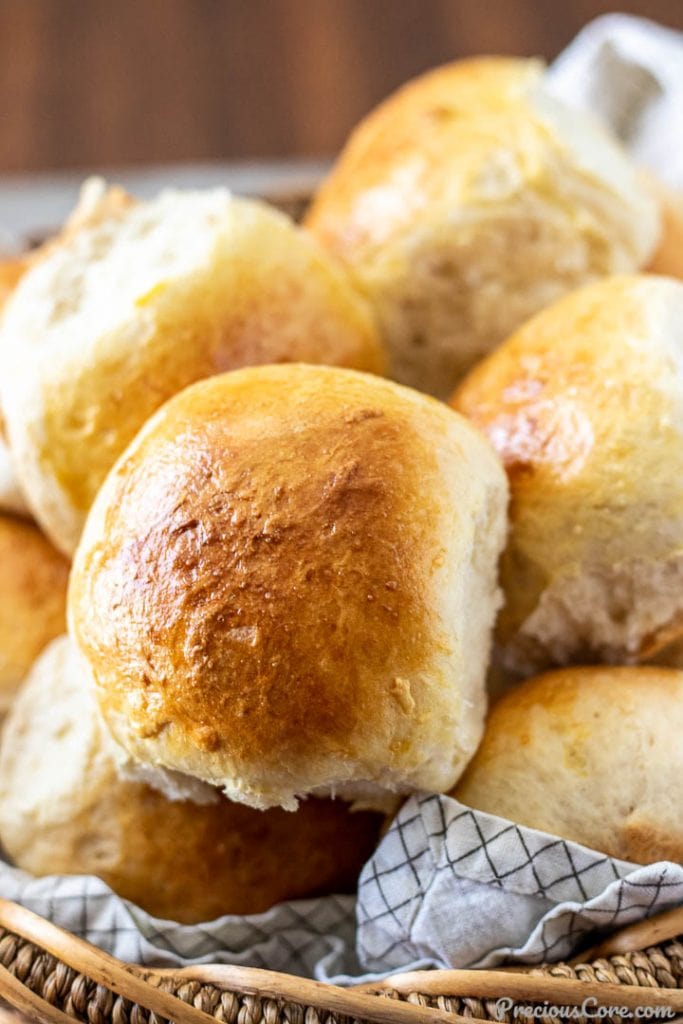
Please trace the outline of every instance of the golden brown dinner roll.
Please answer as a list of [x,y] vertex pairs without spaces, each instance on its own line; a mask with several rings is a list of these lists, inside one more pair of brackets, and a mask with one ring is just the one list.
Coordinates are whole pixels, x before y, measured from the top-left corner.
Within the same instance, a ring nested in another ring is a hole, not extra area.
[[293,815],[280,809],[262,812],[220,799],[203,807],[189,801],[172,801],[143,783],[120,779],[109,743],[92,695],[65,636],[53,642],[41,657],[20,692],[5,725],[0,756],[0,840],[18,866],[35,874],[95,874],[118,893],[157,916],[192,923],[230,913],[260,913],[281,900],[352,890],[363,863],[376,844],[382,819],[378,814],[352,811],[340,801],[310,799]]
[[553,664],[641,660],[683,630],[683,284],[671,279],[644,275],[609,278],[572,294],[536,316],[468,376],[454,396],[453,405],[486,433],[506,465],[511,490],[510,538],[501,566],[506,602],[497,627],[504,665],[523,674]]
[[641,864],[665,859],[683,863],[683,743],[683,672],[650,667],[569,668],[527,680],[503,698],[491,712],[482,744],[454,793],[466,805],[582,844],[618,858]]
[[649,259],[659,234],[656,203],[633,171],[623,151],[584,113],[570,110],[545,90],[540,62],[507,58],[476,58],[441,67],[408,84],[380,106],[355,131],[312,206],[306,225],[328,249],[346,261],[375,305],[390,353],[392,375],[402,382],[446,398],[466,369],[499,343],[525,319],[566,292],[601,275],[638,269]]
[[38,655],[47,643],[64,631],[67,582],[69,567],[65,559],[54,549],[33,524],[7,515],[0,515],[0,717],[5,713],[17,688]]
[[491,625],[499,602],[495,567],[505,536],[506,477],[487,441],[445,405],[377,377],[334,368],[294,365],[245,369],[200,382],[169,401],[143,429],[109,476],[92,507],[74,565],[70,593],[70,626],[97,682],[100,706],[115,737],[136,763],[183,772],[223,788],[230,798],[257,807],[296,807],[297,796],[324,791],[383,803],[388,791],[444,790],[453,785],[481,737]]
[[47,245],[7,302],[0,339],[0,398],[20,481],[34,515],[54,542],[66,553],[73,552],[91,501],[110,467],[150,414],[172,395],[197,379],[242,365],[303,360],[381,371],[383,361],[371,314],[341,268],[317,244],[282,215],[260,203],[234,198],[221,189],[203,192],[169,192],[152,201],[140,204],[102,195],[103,211],[97,212],[97,196],[86,195],[86,211],[72,220],[59,241]]

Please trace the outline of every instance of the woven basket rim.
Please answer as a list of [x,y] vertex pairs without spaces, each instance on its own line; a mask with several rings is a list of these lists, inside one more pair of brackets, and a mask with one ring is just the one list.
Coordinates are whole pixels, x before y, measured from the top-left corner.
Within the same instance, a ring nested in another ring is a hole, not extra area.
[[[380,983],[344,988],[257,968],[212,965],[159,969],[124,963],[15,903],[0,900],[0,996],[32,1020],[54,1023],[76,1019],[118,1022],[170,1019],[182,1024],[206,1024],[217,1019],[239,1024],[274,1024],[301,1019],[301,1024],[347,1020],[400,1024],[465,1021],[465,1016],[448,1007],[460,1001],[484,1008],[485,1016],[477,1016],[467,1005],[467,1020],[494,1020],[485,1005],[503,995],[526,1005],[579,1006],[588,998],[605,1007],[643,1007],[683,1015],[683,926],[683,907],[621,930],[607,942],[589,952],[592,963],[546,965],[542,968],[489,970],[436,970],[394,975]],[[658,975],[671,979],[673,986],[659,987]]]

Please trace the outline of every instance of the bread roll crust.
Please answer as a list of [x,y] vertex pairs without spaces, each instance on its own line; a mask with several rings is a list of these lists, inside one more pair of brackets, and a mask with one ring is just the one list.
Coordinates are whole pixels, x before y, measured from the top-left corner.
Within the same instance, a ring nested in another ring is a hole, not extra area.
[[242,366],[303,360],[382,372],[384,360],[371,313],[342,268],[309,237],[272,208],[219,191],[206,193],[169,193],[150,203],[127,203],[119,196],[103,196],[101,217],[94,201],[34,263],[8,302],[0,342],[0,387],[8,432],[23,487],[35,516],[58,548],[72,555],[88,509],[107,472],[147,418],[168,398],[196,380]]
[[69,567],[67,562],[49,543],[32,524],[10,516],[0,515],[0,715],[6,711],[16,690],[38,655],[47,643],[65,630],[66,595]]
[[646,657],[681,630],[683,557],[683,334],[683,285],[670,279],[643,275],[610,278],[574,293],[533,318],[469,375],[453,396],[452,404],[486,433],[504,462],[511,488],[510,539],[500,567],[506,602],[499,620],[498,637],[509,666],[526,673],[555,664],[596,660],[621,661]]
[[26,264],[24,258],[16,257],[16,258],[0,260],[0,311],[21,278],[26,268]]
[[647,268],[650,273],[683,279],[683,195],[667,189],[658,182],[651,181],[650,185],[659,202],[662,221],[661,237],[656,250]]
[[17,481],[12,458],[3,436],[2,418],[0,413],[0,515],[5,514],[27,515],[27,507]]
[[283,900],[351,890],[377,839],[382,818],[371,813],[353,813],[340,801],[308,799],[295,815],[278,809],[263,813],[225,800],[201,806],[188,801],[170,801],[148,785],[119,778],[107,735],[65,636],[53,642],[33,669],[6,723],[0,755],[0,838],[17,865],[35,874],[94,874],[103,879],[114,891],[159,917],[190,923],[212,919],[221,915],[258,913]]
[[[27,510],[25,502],[19,488],[9,450],[7,446],[2,415],[0,410],[0,513],[25,514]],[[24,272],[26,264],[24,260],[18,257],[13,259],[0,260],[0,320],[4,305]]]
[[407,84],[372,112],[355,130],[313,203],[305,223],[328,249],[346,261],[375,305],[390,354],[391,375],[402,382],[445,398],[469,367],[507,337],[525,319],[566,292],[600,276],[639,269],[651,255],[659,233],[656,204],[639,181],[625,154],[585,114],[568,110],[544,89],[540,62],[508,58],[474,58],[441,67]]
[[482,744],[455,791],[456,797],[467,805],[576,842],[624,860],[642,864],[662,860],[683,863],[683,807],[680,780],[683,775],[683,746],[679,741],[683,726],[683,672],[653,667],[587,667],[554,671],[520,684],[497,703],[490,715]]
[[368,783],[403,792],[420,786],[447,789],[473,751],[480,734],[490,627],[497,602],[496,561],[505,534],[505,477],[489,446],[467,423],[440,404],[378,378],[326,367],[290,366],[245,370],[204,381],[177,396],[147,425],[110,475],[91,512],[71,577],[70,614],[73,633],[97,680],[101,707],[117,740],[139,761],[173,768],[224,787],[231,798],[258,806],[295,806],[295,795]]

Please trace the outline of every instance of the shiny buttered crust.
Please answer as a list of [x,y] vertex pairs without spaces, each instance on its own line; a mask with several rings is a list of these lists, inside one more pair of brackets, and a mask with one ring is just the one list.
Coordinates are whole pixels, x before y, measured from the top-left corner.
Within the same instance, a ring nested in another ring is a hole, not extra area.
[[47,643],[64,631],[67,582],[69,568],[67,562],[49,543],[31,523],[0,514],[0,716],[6,711],[16,690],[38,655]]
[[492,711],[481,746],[454,794],[468,806],[577,842],[615,857],[641,864],[664,860],[683,863],[683,743],[683,671],[646,667],[563,669],[522,683],[498,703]]
[[118,893],[158,917],[192,923],[228,914],[258,913],[283,900],[352,890],[361,866],[376,844],[382,819],[372,813],[353,813],[342,801],[306,800],[295,815],[279,809],[263,812],[228,802],[225,798],[202,807],[189,801],[170,801],[149,786],[120,778],[96,705],[66,638],[59,638],[48,648],[27,680],[6,723],[0,753],[0,839],[17,866],[34,874],[92,874],[101,878]]
[[391,357],[391,375],[400,381],[446,398],[463,373],[534,313],[568,291],[602,275],[639,269],[650,257],[658,236],[658,207],[620,149],[585,113],[568,110],[544,88],[541,63],[518,59],[486,58],[461,61],[438,69],[411,82],[386,101],[356,129],[313,204],[306,224],[328,249],[348,262],[376,307]]
[[487,434],[506,466],[511,490],[511,536],[501,565],[506,604],[499,620],[498,636],[504,663],[524,674],[551,665],[597,661],[621,662],[646,658],[683,628],[683,283],[647,275],[611,278],[579,291],[539,314],[472,372],[453,397],[454,406]]
[[501,466],[482,435],[444,405],[380,378],[340,369],[295,365],[242,370],[201,382],[170,401],[143,429],[109,476],[92,509],[75,562],[70,593],[70,626],[98,684],[100,706],[116,739],[138,763],[180,771],[224,788],[229,798],[259,807],[296,807],[296,796],[322,791],[378,799],[387,791],[446,790],[452,786],[479,742],[485,705],[484,684],[492,622],[498,605],[497,563],[506,528],[506,482]]
[[24,276],[6,306],[0,341],[0,394],[9,437],[21,483],[35,517],[61,550],[73,553],[88,509],[108,470],[145,421],[166,399],[200,378],[245,365],[304,360],[381,372],[384,363],[371,313],[340,266],[311,239],[284,216],[263,204],[232,197],[224,190],[202,192],[169,192],[146,204],[103,195],[100,217],[97,197],[87,197],[86,212],[72,219],[59,241],[49,244]]

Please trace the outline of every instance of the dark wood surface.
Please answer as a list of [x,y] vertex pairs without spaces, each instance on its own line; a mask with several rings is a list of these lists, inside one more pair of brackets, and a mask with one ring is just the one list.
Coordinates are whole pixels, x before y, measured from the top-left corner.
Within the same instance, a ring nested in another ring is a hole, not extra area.
[[647,16],[683,30],[683,0],[397,0],[0,0],[0,172],[164,161],[323,155],[335,152],[352,125],[390,89],[425,68],[460,55],[479,53],[541,54],[551,59],[589,19],[615,8]]

